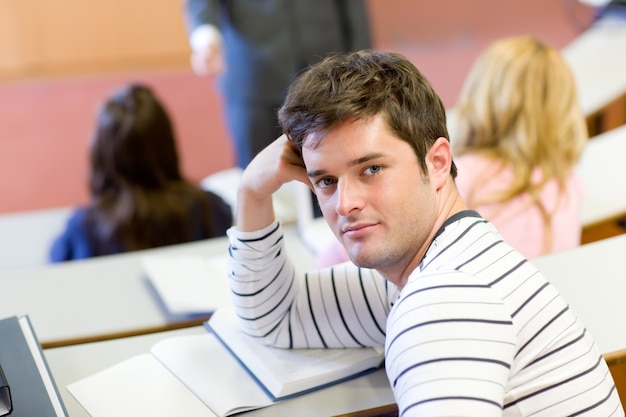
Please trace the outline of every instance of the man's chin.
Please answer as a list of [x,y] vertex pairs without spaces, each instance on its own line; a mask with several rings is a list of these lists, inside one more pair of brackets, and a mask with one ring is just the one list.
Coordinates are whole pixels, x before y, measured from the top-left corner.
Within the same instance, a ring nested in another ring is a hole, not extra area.
[[364,268],[369,268],[369,269],[373,268],[375,264],[374,259],[361,251],[355,251],[349,253],[349,257],[352,263],[359,267]]

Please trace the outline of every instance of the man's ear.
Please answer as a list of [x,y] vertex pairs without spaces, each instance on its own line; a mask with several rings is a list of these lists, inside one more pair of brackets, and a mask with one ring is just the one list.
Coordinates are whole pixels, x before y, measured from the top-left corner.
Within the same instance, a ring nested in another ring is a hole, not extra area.
[[426,156],[426,161],[429,172],[429,177],[437,189],[441,188],[445,183],[450,175],[450,171],[452,162],[452,153],[450,143],[445,137],[439,137],[434,143]]

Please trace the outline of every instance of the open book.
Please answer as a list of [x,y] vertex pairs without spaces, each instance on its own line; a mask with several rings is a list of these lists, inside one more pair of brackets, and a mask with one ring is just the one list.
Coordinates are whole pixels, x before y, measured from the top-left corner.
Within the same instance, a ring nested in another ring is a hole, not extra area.
[[[169,337],[153,345],[150,352],[129,359],[69,385],[68,390],[92,417],[134,417],[138,415],[164,416],[183,415],[223,417],[249,410],[270,406],[278,400],[317,389],[355,377],[380,367],[383,357],[381,349],[367,348],[343,349],[313,349],[285,350],[262,346],[238,332],[233,311],[229,309],[219,309],[213,315],[210,321],[212,331],[220,331],[221,342],[212,332],[202,334]],[[235,351],[245,356],[237,358],[233,355]],[[224,343],[228,343],[229,349],[225,348]]]
[[229,309],[220,309],[213,314],[207,323],[209,329],[237,359],[273,400],[283,399],[347,380],[378,368],[383,364],[384,352],[383,347],[369,348],[325,349],[281,349],[264,346],[239,331],[235,314]]

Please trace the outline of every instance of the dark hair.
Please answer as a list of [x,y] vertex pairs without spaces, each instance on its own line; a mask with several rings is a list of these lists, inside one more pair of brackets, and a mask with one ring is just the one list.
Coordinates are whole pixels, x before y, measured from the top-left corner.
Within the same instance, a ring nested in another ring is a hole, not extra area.
[[[279,112],[279,121],[285,133],[300,149],[307,140],[315,147],[330,129],[346,121],[369,118],[380,113],[384,116],[392,132],[400,139],[408,143],[413,149],[423,172],[427,173],[425,156],[438,137],[448,138],[445,109],[441,100],[425,77],[408,59],[398,53],[375,51],[360,51],[352,53],[333,55],[310,67],[293,82],[283,105]],[[451,175],[456,177],[456,166],[452,162]]]
[[88,221],[92,230],[96,256],[117,251],[110,248],[120,248],[124,251],[142,249],[189,241],[192,233],[198,233],[189,229],[193,207],[202,207],[195,216],[202,216],[203,235],[212,236],[209,201],[200,188],[184,179],[180,171],[178,154],[172,123],[165,108],[149,88],[138,84],[132,84],[116,92],[104,103],[99,112],[90,154],[90,171],[89,184],[91,199]]

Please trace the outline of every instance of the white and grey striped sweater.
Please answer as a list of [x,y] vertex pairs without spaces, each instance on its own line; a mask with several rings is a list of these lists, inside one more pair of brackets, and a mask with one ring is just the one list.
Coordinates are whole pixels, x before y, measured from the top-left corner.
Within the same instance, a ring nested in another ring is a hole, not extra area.
[[607,365],[588,332],[556,290],[533,265],[503,241],[491,224],[470,210],[450,217],[436,236],[420,265],[401,292],[374,271],[360,268],[348,263],[300,276],[287,257],[281,228],[276,222],[262,231],[246,233],[230,228],[230,280],[233,298],[243,331],[263,343],[285,348],[308,347],[349,347],[385,345],[386,371],[402,416],[525,416],[550,417],[571,415],[598,416],[625,416]]

